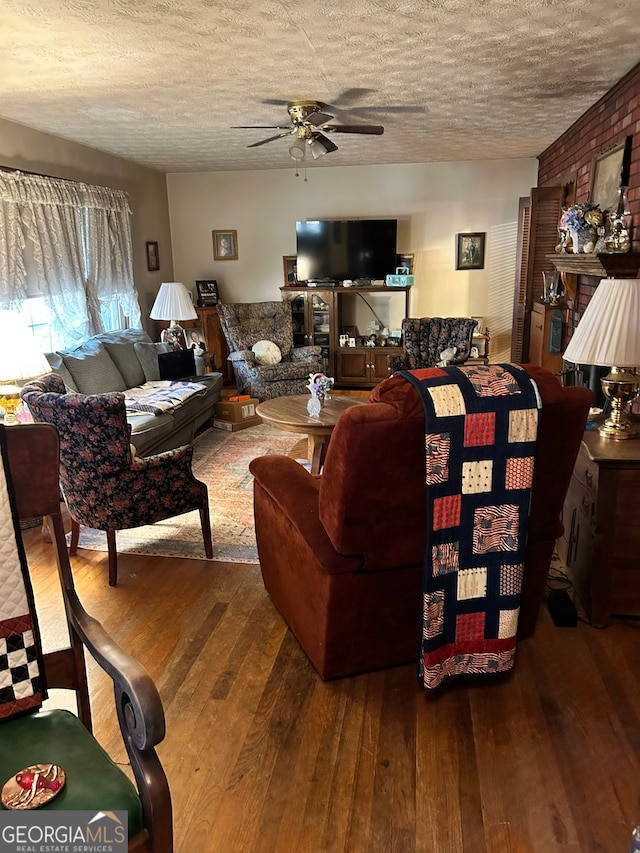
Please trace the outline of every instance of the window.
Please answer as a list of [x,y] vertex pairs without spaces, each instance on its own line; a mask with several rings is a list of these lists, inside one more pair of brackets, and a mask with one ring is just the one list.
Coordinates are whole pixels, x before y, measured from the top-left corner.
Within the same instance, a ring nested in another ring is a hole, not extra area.
[[119,190],[17,172],[0,172],[0,232],[7,236],[0,244],[0,308],[16,308],[25,314],[36,341],[47,351],[71,345],[99,332],[125,326],[140,327],[140,309],[134,284],[130,227],[130,208],[127,194]]

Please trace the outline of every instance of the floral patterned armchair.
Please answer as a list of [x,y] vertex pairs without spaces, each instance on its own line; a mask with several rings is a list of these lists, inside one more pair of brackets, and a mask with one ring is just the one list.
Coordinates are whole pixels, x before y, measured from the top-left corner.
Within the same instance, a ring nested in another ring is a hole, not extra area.
[[410,370],[434,367],[441,361],[441,353],[450,348],[456,350],[456,355],[447,362],[451,364],[462,364],[469,358],[472,342],[473,333],[478,321],[471,318],[437,318],[405,318],[402,323],[403,345],[404,354],[395,354],[388,356],[388,365],[390,374],[400,370]]
[[191,469],[193,449],[190,445],[143,458],[132,455],[123,393],[115,392],[95,395],[67,394],[62,377],[52,373],[26,384],[21,393],[35,420],[52,424],[57,428],[60,439],[60,486],[72,520],[70,554],[76,554],[80,525],[106,531],[109,557],[109,585],[117,585],[116,531],[146,525],[190,511],[199,510],[206,556],[213,557],[207,486],[193,476]]
[[[293,328],[290,302],[269,301],[256,303],[218,303],[217,308],[222,328],[230,350],[229,359],[233,366],[237,386],[239,393],[246,393],[261,400],[283,396],[307,393],[308,374],[324,372],[320,346],[293,347]],[[252,350],[256,342],[267,340],[277,345],[281,353],[281,360],[274,364],[259,364]]]

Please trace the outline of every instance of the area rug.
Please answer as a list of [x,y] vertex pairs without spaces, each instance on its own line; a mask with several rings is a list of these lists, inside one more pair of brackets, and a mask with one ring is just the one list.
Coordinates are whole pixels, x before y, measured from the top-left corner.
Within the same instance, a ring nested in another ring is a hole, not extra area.
[[[210,429],[194,440],[193,474],[208,485],[213,547],[213,559],[217,561],[257,564],[258,558],[254,531],[253,508],[253,479],[248,467],[251,460],[259,456],[274,454],[291,455],[294,448],[299,454],[303,436],[284,432],[264,424],[233,433],[217,429]],[[136,554],[198,559],[205,558],[200,522],[199,511],[193,511],[152,525],[116,532],[117,554]],[[81,526],[79,548],[107,552],[106,533]]]

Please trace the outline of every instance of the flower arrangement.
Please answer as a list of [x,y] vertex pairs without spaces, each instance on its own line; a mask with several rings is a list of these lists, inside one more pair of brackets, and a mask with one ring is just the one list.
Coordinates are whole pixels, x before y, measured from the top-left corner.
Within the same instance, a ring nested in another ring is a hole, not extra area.
[[603,214],[599,206],[591,202],[585,202],[576,204],[564,209],[560,221],[560,228],[575,232],[580,231],[584,228],[589,227],[596,227],[602,224],[603,220]]
[[317,397],[321,402],[324,398],[329,396],[329,393],[334,383],[334,379],[321,373],[316,373],[314,374],[309,374],[309,383],[307,386],[312,396]]

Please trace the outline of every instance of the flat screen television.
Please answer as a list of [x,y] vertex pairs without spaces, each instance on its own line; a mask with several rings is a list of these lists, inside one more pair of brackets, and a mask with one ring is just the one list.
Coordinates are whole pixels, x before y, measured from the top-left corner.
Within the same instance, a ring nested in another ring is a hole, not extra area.
[[384,280],[387,274],[395,272],[397,260],[397,220],[393,219],[357,220],[309,220],[296,222],[298,279],[302,281],[325,279],[339,281],[346,279],[370,278],[376,280]]

